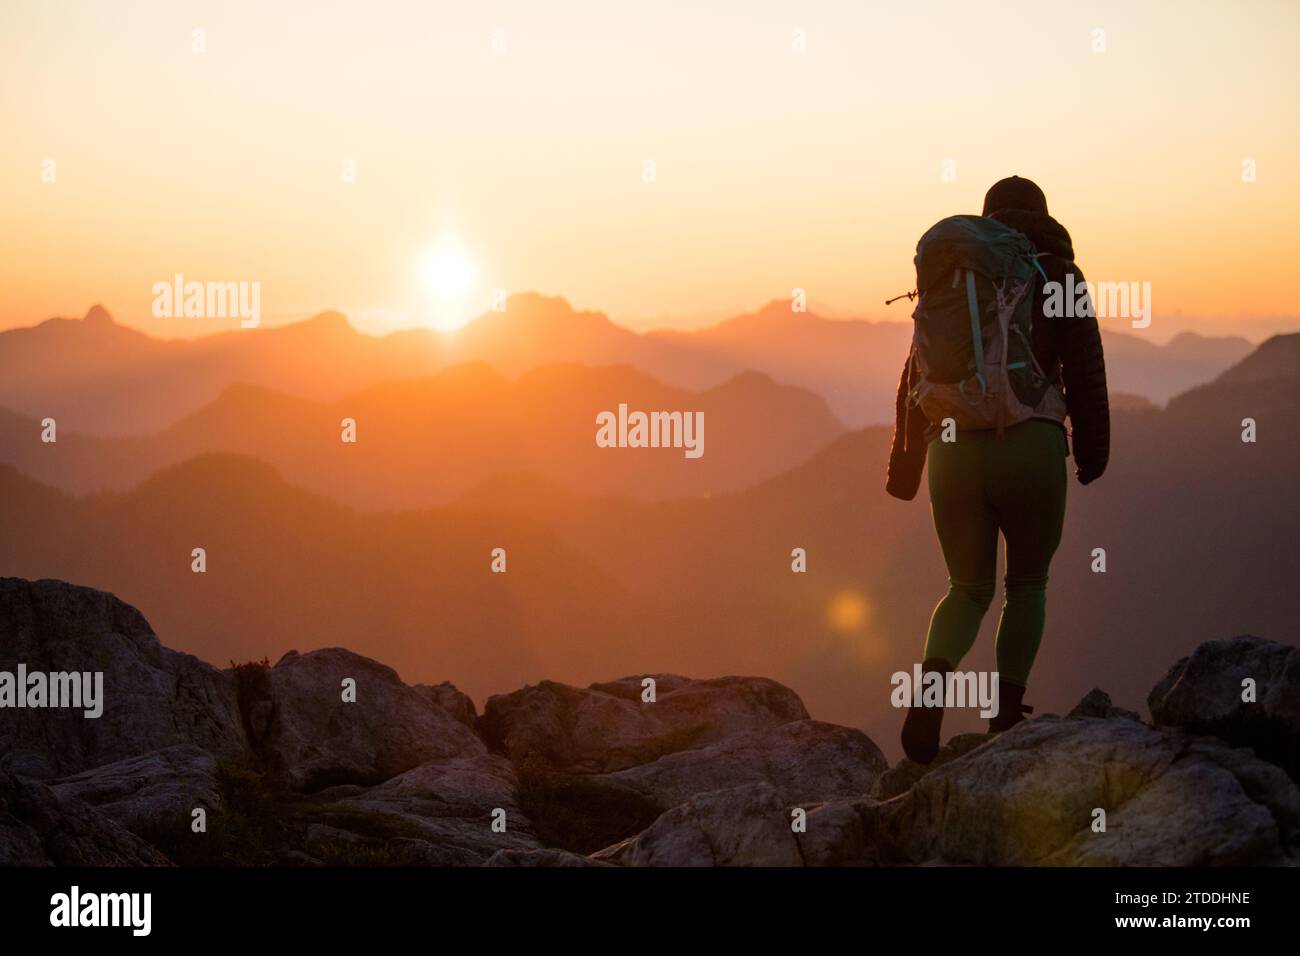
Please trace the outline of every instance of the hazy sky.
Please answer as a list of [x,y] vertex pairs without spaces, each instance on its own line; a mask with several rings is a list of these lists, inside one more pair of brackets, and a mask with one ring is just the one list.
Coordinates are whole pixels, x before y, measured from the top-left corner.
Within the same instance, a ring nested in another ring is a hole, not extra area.
[[[1299,6],[1296,2],[933,3],[917,2],[424,2],[4,2],[0,8],[0,328],[106,304],[118,318],[161,335],[188,334],[186,320],[151,318],[152,285],[179,272],[191,280],[260,281],[267,322],[337,307],[368,328],[420,323],[485,307],[489,288],[543,290],[628,323],[699,324],[802,289],[828,314],[907,319],[905,303],[885,311],[882,299],[912,288],[915,239],[944,214],[976,211],[990,182],[1012,172],[1035,178],[1074,237],[1080,265],[1091,279],[1152,282],[1156,340],[1185,324],[1176,313],[1216,318],[1219,331],[1265,332],[1300,312],[1297,225],[1300,221]],[[474,266],[473,283],[461,301],[438,301],[417,265],[432,248],[457,248]],[[793,30],[806,30],[806,53],[792,53]],[[194,29],[206,30],[206,53],[192,51]],[[1245,159],[1256,162],[1257,182],[1241,181]],[[504,29],[505,53],[492,50],[494,28]],[[344,160],[356,161],[356,182],[343,181]],[[943,182],[943,161],[955,162],[956,182]],[[55,182],[42,182],[45,159],[54,159]],[[656,182],[643,182],[644,160],[654,160]],[[1106,52],[1092,52],[1101,28]]]

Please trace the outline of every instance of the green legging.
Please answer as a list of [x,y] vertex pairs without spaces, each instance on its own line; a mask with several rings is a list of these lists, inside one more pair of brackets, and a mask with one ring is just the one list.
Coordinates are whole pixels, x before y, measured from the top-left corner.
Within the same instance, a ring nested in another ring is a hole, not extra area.
[[1005,599],[996,635],[996,657],[999,677],[1025,687],[1042,637],[1045,620],[1046,590],[1050,562],[1060,541],[1066,501],[1065,435],[1055,423],[1032,420],[1007,428],[999,439],[995,431],[960,431],[953,442],[931,441],[928,451],[928,476],[933,518],[949,573],[949,589],[932,614],[924,657],[944,659],[954,669],[971,648],[993,596],[999,530],[1006,539]]

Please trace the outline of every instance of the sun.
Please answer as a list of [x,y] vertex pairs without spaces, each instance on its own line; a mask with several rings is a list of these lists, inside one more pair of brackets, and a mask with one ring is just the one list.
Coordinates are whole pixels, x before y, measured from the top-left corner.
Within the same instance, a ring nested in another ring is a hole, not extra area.
[[474,264],[457,248],[441,248],[428,255],[424,262],[423,271],[424,277],[435,296],[443,300],[452,300],[460,298],[469,288],[475,276]]

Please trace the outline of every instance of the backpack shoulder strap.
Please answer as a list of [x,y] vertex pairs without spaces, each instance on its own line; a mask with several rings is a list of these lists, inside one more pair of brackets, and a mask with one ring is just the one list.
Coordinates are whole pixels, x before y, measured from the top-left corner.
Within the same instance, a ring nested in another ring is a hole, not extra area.
[[975,274],[973,270],[967,268],[965,276],[966,295],[971,327],[972,343],[976,368],[976,377],[981,387],[981,393],[987,392],[987,379],[985,373],[985,359],[983,349],[983,340],[976,289]]

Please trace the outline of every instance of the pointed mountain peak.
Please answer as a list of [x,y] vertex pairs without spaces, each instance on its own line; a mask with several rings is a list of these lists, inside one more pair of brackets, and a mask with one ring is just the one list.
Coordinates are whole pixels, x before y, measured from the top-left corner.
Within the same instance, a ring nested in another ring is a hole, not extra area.
[[100,325],[111,325],[115,324],[113,319],[109,312],[100,304],[94,304],[85,315],[82,321],[87,324]]

